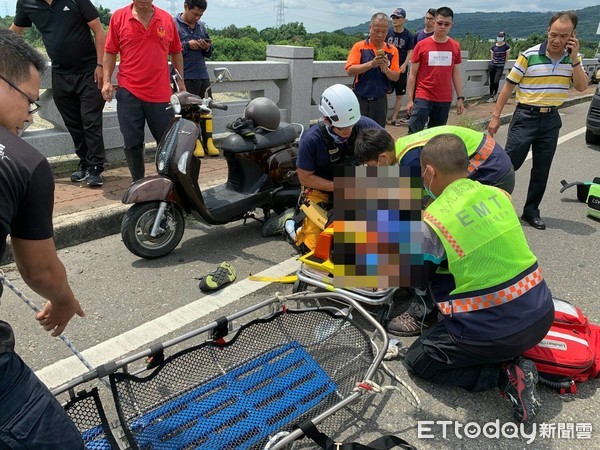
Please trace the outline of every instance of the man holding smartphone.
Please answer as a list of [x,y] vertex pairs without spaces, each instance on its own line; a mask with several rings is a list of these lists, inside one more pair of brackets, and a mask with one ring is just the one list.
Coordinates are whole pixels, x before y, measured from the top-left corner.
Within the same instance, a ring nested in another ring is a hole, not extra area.
[[[184,12],[176,15],[174,19],[183,48],[184,73],[185,83],[188,92],[203,97],[210,84],[209,76],[205,59],[211,57],[213,50],[213,46],[207,30],[205,24],[200,20],[204,13],[207,7],[207,0],[184,0]],[[212,145],[205,145],[207,153],[212,156],[218,156],[220,152]],[[207,142],[207,136],[204,136],[203,143]],[[206,131],[203,129],[201,134],[206,135]]]
[[587,75],[581,64],[580,47],[575,31],[579,19],[573,11],[554,13],[549,22],[547,41],[526,50],[520,54],[511,71],[499,96],[488,127],[488,133],[492,136],[499,130],[501,111],[517,86],[516,98],[517,104],[509,129],[505,149],[511,160],[515,171],[519,169],[525,160],[530,148],[533,155],[533,163],[526,201],[521,218],[535,229],[543,230],[547,228],[540,216],[540,206],[545,190],[562,123],[557,109],[566,99],[571,83],[579,91],[585,91],[588,82]]

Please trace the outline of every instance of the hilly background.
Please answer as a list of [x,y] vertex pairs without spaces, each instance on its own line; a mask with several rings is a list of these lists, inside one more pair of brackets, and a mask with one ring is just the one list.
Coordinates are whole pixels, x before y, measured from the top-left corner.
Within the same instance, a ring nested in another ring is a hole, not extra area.
[[[526,38],[532,34],[545,34],[549,20],[554,12],[516,12],[492,12],[455,13],[454,20],[454,25],[449,35],[455,37],[463,37],[468,34],[485,38],[493,38],[497,36],[498,31],[504,31],[513,39]],[[577,34],[580,39],[598,42],[600,38],[596,33],[600,17],[600,4],[575,11],[580,19],[577,28]],[[368,33],[369,21],[356,26],[342,28],[340,31],[348,34],[361,33]],[[405,27],[414,32],[424,27],[424,16],[411,20],[407,20]]]

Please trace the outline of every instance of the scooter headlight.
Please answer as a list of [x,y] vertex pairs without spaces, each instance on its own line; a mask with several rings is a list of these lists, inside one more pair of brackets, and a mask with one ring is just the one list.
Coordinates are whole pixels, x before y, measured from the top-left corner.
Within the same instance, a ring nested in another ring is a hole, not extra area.
[[178,95],[174,94],[170,97],[170,102],[172,107],[175,114],[180,114],[182,109],[180,100]]

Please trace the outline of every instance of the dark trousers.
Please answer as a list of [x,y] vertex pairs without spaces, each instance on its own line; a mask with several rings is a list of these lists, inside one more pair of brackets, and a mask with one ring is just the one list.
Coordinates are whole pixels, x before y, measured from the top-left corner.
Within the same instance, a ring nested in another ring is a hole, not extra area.
[[[186,90],[191,93],[200,97],[204,97],[207,89],[210,85],[210,80],[206,79],[198,79],[190,80],[186,79],[185,82]],[[209,90],[208,96],[212,96],[212,94]]]
[[117,113],[120,130],[124,139],[124,146],[125,152],[132,151],[143,151],[145,132],[144,128],[147,123],[152,135],[158,144],[166,131],[173,116],[173,110],[168,108],[170,103],[156,103],[146,102],[139,99],[126,89],[119,87],[116,92],[117,108]]
[[444,322],[439,322],[428,330],[414,342],[409,349],[405,358],[405,364],[416,376],[437,384],[462,387],[470,391],[477,392],[492,389],[498,387],[499,375],[503,363],[518,357],[541,341],[547,333],[554,319],[554,309],[553,307],[530,326],[519,332],[501,339],[490,341],[484,351],[477,352],[468,344],[459,345],[448,332]]
[[498,387],[498,382],[501,366],[503,361],[469,352],[457,345],[450,336],[443,322],[438,322],[414,342],[409,349],[405,358],[405,364],[414,375],[436,384],[463,387],[475,392],[487,390]]
[[504,70],[504,66],[497,66],[489,65],[489,75],[490,79],[489,83],[489,87],[490,97],[498,93],[499,84]]
[[531,147],[532,153],[532,166],[526,202],[523,209],[523,216],[536,217],[540,215],[539,207],[544,195],[552,162],[556,148],[562,121],[557,110],[547,113],[543,113],[516,108],[509,128],[507,141],[505,149],[511,160],[515,171],[519,169],[525,160]]
[[103,108],[105,103],[94,79],[94,71],[82,74],[65,74],[52,72],[52,79],[53,99],[74,142],[75,152],[84,166],[96,166],[101,170],[105,161],[105,151],[103,138],[102,119]]
[[387,95],[377,98],[371,98],[373,99],[362,97],[357,95],[360,107],[361,115],[365,116],[370,118],[380,125],[380,126],[385,127],[386,123],[387,109]]
[[451,102],[435,102],[423,99],[415,99],[413,108],[408,122],[409,134],[415,133],[423,130],[429,122],[428,129],[437,126],[446,125],[450,109]]
[[17,354],[10,352],[0,354],[0,449],[21,450],[28,449],[51,450],[57,449],[72,450],[84,449],[82,436],[67,414],[45,385],[41,382]]

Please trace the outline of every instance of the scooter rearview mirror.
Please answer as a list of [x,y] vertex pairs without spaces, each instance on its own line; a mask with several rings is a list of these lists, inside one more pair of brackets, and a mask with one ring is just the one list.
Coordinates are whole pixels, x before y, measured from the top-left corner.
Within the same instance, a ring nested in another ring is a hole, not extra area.
[[226,68],[220,67],[222,68],[215,68],[214,71],[216,82],[220,82],[224,80],[226,80],[230,81],[232,78],[230,73],[228,69]]

